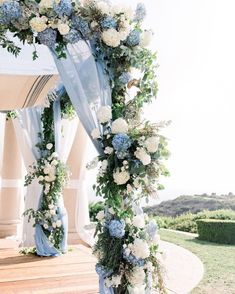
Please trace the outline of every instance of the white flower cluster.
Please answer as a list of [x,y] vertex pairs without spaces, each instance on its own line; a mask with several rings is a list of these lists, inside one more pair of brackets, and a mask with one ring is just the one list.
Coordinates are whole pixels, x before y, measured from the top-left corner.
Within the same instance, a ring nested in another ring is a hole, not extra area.
[[130,177],[130,173],[124,169],[120,170],[121,169],[116,169],[118,170],[114,171],[113,175],[114,181],[117,185],[121,185],[125,184],[129,181]]
[[108,278],[105,280],[105,284],[107,288],[108,288],[112,287],[117,288],[121,283],[122,276],[120,275],[114,275],[110,278]]

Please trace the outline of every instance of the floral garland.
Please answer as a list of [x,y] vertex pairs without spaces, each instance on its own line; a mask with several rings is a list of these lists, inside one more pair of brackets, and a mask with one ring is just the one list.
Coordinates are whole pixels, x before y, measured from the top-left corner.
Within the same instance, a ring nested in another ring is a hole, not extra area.
[[[39,210],[28,209],[23,215],[28,216],[29,222],[32,217],[34,220],[34,226],[37,224],[41,225],[45,234],[52,245],[61,252],[61,242],[63,239],[64,231],[61,219],[61,213],[58,208],[58,204],[64,187],[68,180],[69,174],[67,166],[61,162],[54,148],[55,143],[54,132],[53,107],[54,95],[48,95],[47,101],[48,105],[43,111],[41,118],[43,125],[43,133],[39,134],[42,140],[42,142],[36,146],[40,149],[41,156],[36,163],[31,166],[31,170],[26,177],[25,182],[26,186],[30,185],[34,178],[43,186],[43,192],[41,200],[41,206]],[[61,98],[62,118],[72,119],[74,115],[74,110],[70,102],[66,93]]]
[[[115,293],[150,293],[154,286],[158,287],[159,292],[163,292],[161,273],[158,257],[158,240],[157,225],[144,214],[141,208],[141,200],[157,195],[157,190],[164,188],[158,182],[159,176],[169,174],[161,160],[168,157],[167,144],[166,140],[158,131],[168,123],[152,124],[141,119],[141,110],[145,103],[150,103],[157,93],[155,54],[145,48],[150,41],[153,32],[142,30],[141,25],[146,13],[144,5],[138,4],[135,12],[129,7],[125,5],[117,5],[113,6],[107,1],[84,0],[80,3],[73,0],[0,0],[0,45],[17,56],[20,50],[13,42],[6,37],[6,31],[11,31],[23,41],[32,44],[39,43],[55,49],[59,58],[66,58],[66,46],[84,40],[92,47],[95,58],[103,63],[110,80],[112,91],[112,108],[105,106],[99,109],[97,116],[102,128],[93,130],[91,134],[94,140],[98,140],[103,148],[104,153],[88,165],[89,169],[99,163],[100,169],[95,187],[97,194],[103,197],[105,201],[105,210],[98,213],[96,232],[98,239],[93,251],[98,259],[96,269],[101,279],[104,279],[107,288],[112,287]],[[49,150],[47,155],[51,157],[53,152]],[[33,57],[38,57],[35,51]]]

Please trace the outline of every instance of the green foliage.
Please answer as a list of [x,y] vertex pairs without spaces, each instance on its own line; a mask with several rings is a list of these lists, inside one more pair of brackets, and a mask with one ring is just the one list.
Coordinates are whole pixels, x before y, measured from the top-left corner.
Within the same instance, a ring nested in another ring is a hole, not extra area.
[[197,233],[197,220],[206,219],[230,220],[235,220],[235,212],[231,210],[220,210],[216,211],[204,211],[196,214],[188,213],[175,217],[170,217],[158,216],[154,217],[160,228],[172,229],[175,230],[183,231],[193,233]]
[[95,222],[97,221],[96,216],[98,213],[99,212],[103,210],[104,210],[104,203],[103,201],[99,201],[97,202],[93,202],[89,204],[89,208],[90,218],[91,221]]
[[21,249],[20,249],[19,253],[23,255],[37,255],[36,248],[37,247],[25,247]]
[[205,219],[203,220],[198,220],[197,223],[199,238],[201,240],[219,243],[226,244],[235,244],[235,221],[231,220],[211,220]]
[[5,49],[10,53],[14,55],[16,57],[18,56],[21,50],[21,48],[15,45],[13,41],[9,40],[5,34],[7,33],[3,30],[2,29],[0,24],[0,47],[4,48]]

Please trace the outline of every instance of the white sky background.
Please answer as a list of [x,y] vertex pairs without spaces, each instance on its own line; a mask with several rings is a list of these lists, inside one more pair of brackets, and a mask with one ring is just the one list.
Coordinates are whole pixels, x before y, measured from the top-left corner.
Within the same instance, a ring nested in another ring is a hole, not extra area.
[[[144,2],[148,11],[146,26],[152,28],[155,34],[152,46],[158,53],[158,62],[159,66],[158,73],[159,90],[157,102],[150,106],[146,112],[147,118],[155,120],[172,120],[172,124],[165,133],[170,140],[169,148],[172,154],[167,164],[172,176],[163,182],[166,189],[160,193],[160,200],[172,198],[184,193],[194,194],[208,192],[227,193],[231,191],[235,192],[235,45],[235,20],[234,16],[235,6],[235,0],[145,0]],[[141,1],[128,1],[132,6]],[[114,1],[120,4],[120,0]]]

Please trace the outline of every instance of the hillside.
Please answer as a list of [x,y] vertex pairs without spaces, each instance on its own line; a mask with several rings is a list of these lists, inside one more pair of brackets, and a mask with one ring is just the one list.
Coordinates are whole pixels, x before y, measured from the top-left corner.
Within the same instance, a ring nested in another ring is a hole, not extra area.
[[218,195],[214,194],[209,195],[205,194],[201,195],[185,196],[180,196],[173,200],[164,201],[157,205],[145,208],[145,212],[149,214],[157,215],[162,216],[175,216],[180,215],[184,213],[190,212],[195,213],[205,210],[212,211],[222,209],[231,209],[235,211],[235,196],[231,192],[227,195]]

